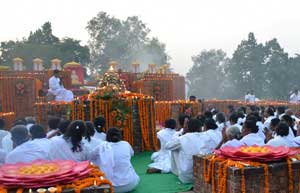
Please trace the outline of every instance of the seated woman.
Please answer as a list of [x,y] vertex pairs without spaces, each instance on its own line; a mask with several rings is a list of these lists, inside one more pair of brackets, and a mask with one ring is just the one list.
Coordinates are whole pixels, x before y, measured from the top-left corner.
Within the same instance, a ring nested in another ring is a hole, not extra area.
[[268,141],[267,145],[276,146],[282,146],[291,147],[295,146],[293,141],[288,138],[289,131],[289,127],[286,123],[281,122],[278,126],[276,132],[276,136],[272,139],[269,141]]
[[114,192],[119,193],[127,192],[131,191],[138,185],[139,181],[139,177],[136,173],[131,163],[131,157],[135,154],[131,146],[128,142],[122,140],[122,135],[120,130],[116,128],[110,128],[107,133],[107,141],[98,146],[91,154],[91,159],[96,160],[95,164],[99,166],[106,176],[113,184]]
[[160,130],[157,134],[157,138],[159,139],[160,143],[160,149],[159,151],[152,154],[151,159],[155,162],[150,164],[149,163],[149,168],[146,173],[167,173],[171,172],[171,163],[170,154],[171,154],[170,150],[166,150],[165,147],[166,143],[170,141],[173,137],[176,131],[175,132],[176,125],[176,121],[173,119],[169,119],[165,121],[165,129]]
[[235,126],[230,126],[232,127],[226,128],[222,131],[223,137],[221,142],[219,146],[220,147],[232,146],[233,147],[238,147],[242,145],[243,145],[239,140],[241,136],[240,130],[239,128]]
[[255,145],[262,146],[265,144],[263,139],[258,132],[258,126],[256,125],[256,121],[252,119],[248,119],[244,122],[242,130],[242,134],[243,138],[239,141],[244,145],[250,146]]
[[193,155],[200,154],[206,154],[211,153],[211,148],[212,150],[211,143],[212,139],[207,135],[202,132],[200,132],[201,128],[201,121],[197,119],[191,119],[188,123],[188,127],[185,134],[172,140],[166,144],[166,149],[173,151],[179,150],[177,163],[178,163],[177,170],[178,168],[178,176],[180,181],[184,183],[189,183],[193,182]]
[[93,122],[94,122],[95,130],[95,132],[94,137],[97,139],[101,139],[99,140],[105,141],[106,139],[106,135],[104,131],[104,129],[106,122],[105,118],[101,116],[97,117],[96,117]]
[[86,128],[85,135],[83,141],[83,142],[87,148],[89,152],[93,151],[97,146],[104,142],[104,141],[97,139],[94,137],[95,133],[95,129],[93,128],[95,128],[93,122],[89,121],[84,122],[86,123]]
[[88,151],[84,144],[82,143],[82,139],[84,135],[85,129],[86,131],[86,126],[84,122],[79,120],[76,120],[71,123],[68,127],[66,132],[63,136],[62,138],[57,138],[56,140],[52,140],[51,143],[50,158],[53,160],[70,160],[79,161],[77,162],[88,160]]

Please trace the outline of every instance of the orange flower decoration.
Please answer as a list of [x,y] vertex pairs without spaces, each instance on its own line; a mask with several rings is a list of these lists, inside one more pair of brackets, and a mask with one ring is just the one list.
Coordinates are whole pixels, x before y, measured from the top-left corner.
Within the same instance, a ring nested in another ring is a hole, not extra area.
[[116,117],[117,116],[117,112],[116,111],[112,111],[111,113],[112,117]]

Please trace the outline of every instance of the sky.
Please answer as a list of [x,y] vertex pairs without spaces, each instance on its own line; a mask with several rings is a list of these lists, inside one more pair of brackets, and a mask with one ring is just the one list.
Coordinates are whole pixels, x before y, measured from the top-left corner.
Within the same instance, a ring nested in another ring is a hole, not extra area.
[[81,40],[83,45],[87,43],[89,36],[86,29],[87,22],[94,17],[101,11],[106,12],[111,15],[121,19],[125,19],[129,16],[137,15],[151,30],[150,36],[156,37],[162,42],[166,44],[167,53],[171,56],[171,65],[175,72],[185,75],[192,65],[191,57],[198,54],[203,50],[216,49],[223,49],[230,57],[242,39],[246,39],[249,32],[254,32],[259,42],[265,42],[273,38],[277,38],[282,47],[291,55],[296,53],[300,53],[300,15],[299,13],[300,1],[294,0],[147,0],[149,1],[141,0],[0,0],[1,11],[0,12],[0,41],[21,39],[28,36],[30,31],[34,31],[47,21],[52,22],[53,34],[59,37],[69,37]]

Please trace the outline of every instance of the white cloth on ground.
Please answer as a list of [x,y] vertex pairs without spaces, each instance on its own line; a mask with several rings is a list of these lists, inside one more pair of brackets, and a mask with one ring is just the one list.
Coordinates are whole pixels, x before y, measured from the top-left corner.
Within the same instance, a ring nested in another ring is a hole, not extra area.
[[47,138],[43,138],[41,139],[36,139],[29,141],[26,142],[18,146],[9,153],[8,153],[6,158],[5,163],[12,163],[10,164],[21,162],[27,163],[32,161],[41,159],[44,160],[50,160],[50,154],[49,156],[51,145],[50,140],[46,139]]
[[67,141],[62,137],[60,138],[56,138],[55,140],[51,140],[51,143],[50,158],[53,160],[59,159],[64,160],[73,160],[79,162],[88,160],[89,154],[87,149],[83,143],[81,143],[81,151],[77,151],[73,152],[72,148],[72,144],[69,140]]
[[166,149],[165,147],[168,142],[175,136],[173,135],[177,132],[174,129],[166,128],[161,130],[157,133],[157,137],[160,141],[160,149],[159,151],[152,154],[151,158],[154,162],[148,165],[150,166],[147,167],[159,169],[163,172],[161,173],[167,173],[171,172],[171,151]]

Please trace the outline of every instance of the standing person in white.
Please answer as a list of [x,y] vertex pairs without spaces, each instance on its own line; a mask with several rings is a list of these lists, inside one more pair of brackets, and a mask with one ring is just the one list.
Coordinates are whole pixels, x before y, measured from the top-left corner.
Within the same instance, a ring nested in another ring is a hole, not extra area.
[[86,129],[86,126],[84,122],[79,120],[76,120],[71,123],[68,127],[66,132],[62,138],[58,138],[55,140],[51,140],[51,145],[50,156],[52,160],[72,160],[80,162],[81,161],[87,161],[89,156],[87,148],[85,146],[82,142],[83,137]]
[[107,141],[98,146],[91,154],[91,159],[96,160],[95,164],[99,166],[101,170],[105,173],[107,178],[113,183],[114,192],[118,193],[129,192],[133,190],[138,184],[140,180],[139,176],[136,173],[131,163],[131,157],[135,154],[132,148],[128,142],[122,141],[122,137],[120,129],[115,128],[110,128],[107,133]]
[[160,149],[158,152],[154,152],[151,157],[152,162],[154,163],[149,164],[149,168],[146,173],[167,173],[171,172],[171,151],[166,149],[165,148],[166,143],[168,143],[173,137],[176,131],[175,132],[176,125],[176,121],[173,119],[169,119],[165,121],[165,129],[160,130],[157,134],[157,138],[159,139],[160,143]]
[[290,103],[298,103],[300,100],[300,94],[298,90],[299,89],[296,89],[291,93],[290,98]]

